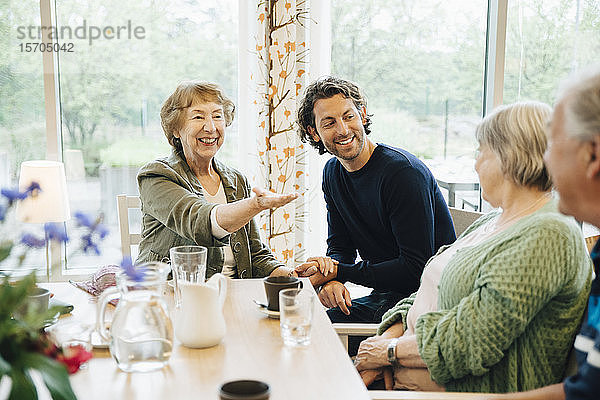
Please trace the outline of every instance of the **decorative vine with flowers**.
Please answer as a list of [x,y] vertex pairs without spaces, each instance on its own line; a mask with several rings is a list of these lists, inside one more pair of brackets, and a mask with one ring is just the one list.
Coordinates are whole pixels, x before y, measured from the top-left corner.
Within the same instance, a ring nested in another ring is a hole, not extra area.
[[258,2],[257,15],[258,36],[256,38],[256,49],[257,71],[251,77],[257,88],[257,96],[255,102],[259,107],[258,126],[259,131],[258,152],[262,184],[277,193],[288,193],[299,192],[300,198],[294,202],[275,210],[270,210],[266,216],[262,216],[260,226],[271,248],[278,258],[291,266],[305,259],[303,244],[307,230],[305,224],[307,201],[307,170],[305,146],[299,141],[295,131],[295,119],[297,107],[297,99],[306,83],[308,47],[306,41],[308,36],[306,32],[310,21],[309,0],[268,0]]

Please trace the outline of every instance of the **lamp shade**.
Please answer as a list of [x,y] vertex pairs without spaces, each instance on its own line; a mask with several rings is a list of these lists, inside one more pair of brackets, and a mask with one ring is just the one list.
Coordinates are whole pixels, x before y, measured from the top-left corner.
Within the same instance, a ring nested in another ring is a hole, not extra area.
[[21,165],[19,184],[19,189],[22,191],[29,187],[32,182],[36,182],[40,185],[40,190],[37,196],[31,196],[22,201],[17,204],[17,216],[21,221],[31,223],[64,222],[70,218],[70,212],[64,166],[61,162],[42,160],[37,160],[33,161],[25,161]]

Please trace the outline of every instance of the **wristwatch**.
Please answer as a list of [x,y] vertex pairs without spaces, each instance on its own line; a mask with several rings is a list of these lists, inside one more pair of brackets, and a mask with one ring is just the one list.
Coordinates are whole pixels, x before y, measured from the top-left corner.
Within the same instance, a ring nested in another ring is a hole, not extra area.
[[398,365],[398,363],[396,355],[396,346],[399,340],[399,338],[394,338],[390,340],[390,341],[387,348],[387,358],[389,363],[394,367]]

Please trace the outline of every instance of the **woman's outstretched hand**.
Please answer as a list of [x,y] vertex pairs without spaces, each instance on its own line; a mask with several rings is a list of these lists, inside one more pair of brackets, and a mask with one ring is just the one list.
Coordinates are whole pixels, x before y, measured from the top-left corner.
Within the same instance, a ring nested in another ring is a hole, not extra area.
[[255,197],[258,207],[264,210],[277,208],[285,205],[294,200],[298,197],[298,193],[289,194],[285,195],[272,192],[268,190],[261,188],[255,187],[251,190],[255,193]]

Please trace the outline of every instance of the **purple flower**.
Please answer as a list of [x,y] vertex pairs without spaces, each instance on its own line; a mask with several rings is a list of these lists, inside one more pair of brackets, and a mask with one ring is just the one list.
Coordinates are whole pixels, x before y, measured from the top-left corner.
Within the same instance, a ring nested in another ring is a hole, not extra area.
[[10,205],[11,204],[17,200],[21,200],[25,199],[28,195],[28,192],[21,192],[17,189],[12,189],[3,188],[0,192],[2,196],[6,197],[8,200]]
[[33,248],[39,248],[44,247],[46,243],[45,240],[37,237],[32,234],[27,233],[23,235],[21,239],[21,243]]
[[36,191],[41,190],[39,185],[37,182],[33,182],[24,190],[26,191],[21,192],[17,189],[10,189],[4,188],[0,190],[1,195],[7,198],[9,206],[14,202],[18,200],[23,200]]
[[0,222],[3,222],[6,216],[7,211],[7,207],[0,204]]
[[28,195],[33,193],[35,191],[41,191],[40,185],[36,182],[31,182],[31,183],[27,189],[25,191]]
[[74,215],[74,216],[77,221],[78,226],[84,226],[90,228],[94,228],[95,222],[93,222],[91,218],[86,214],[80,211],[77,211]]
[[48,240],[55,240],[61,242],[67,242],[69,239],[67,235],[65,227],[63,223],[45,223],[44,226],[45,233]]
[[137,282],[141,282],[144,278],[146,271],[144,267],[135,267],[132,262],[131,257],[124,256],[120,265],[123,270],[129,279]]
[[80,211],[77,211],[74,216],[77,221],[77,226],[85,227],[89,228],[90,235],[97,232],[100,239],[104,239],[108,235],[109,231],[104,225],[100,223],[100,218],[93,219],[88,215]]
[[103,224],[97,224],[97,225],[96,229],[101,240],[102,239],[103,239],[108,235],[109,231]]
[[96,243],[93,242],[92,235],[93,234],[89,233],[87,234],[86,234],[81,237],[83,244],[83,252],[86,253],[89,251],[93,251],[96,255],[100,255],[100,251]]
[[108,234],[108,229],[104,225],[100,223],[100,218],[93,218],[81,211],[77,211],[74,215],[76,220],[77,226],[87,228],[87,233],[81,236],[83,253],[92,252],[98,254],[99,256],[100,252],[98,245],[94,240],[96,234],[96,239],[103,240]]

